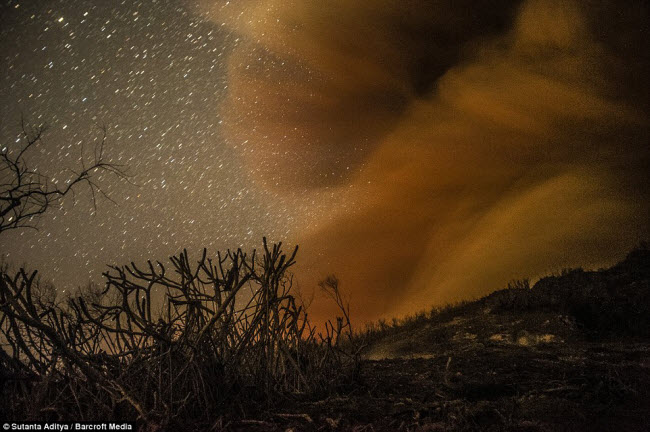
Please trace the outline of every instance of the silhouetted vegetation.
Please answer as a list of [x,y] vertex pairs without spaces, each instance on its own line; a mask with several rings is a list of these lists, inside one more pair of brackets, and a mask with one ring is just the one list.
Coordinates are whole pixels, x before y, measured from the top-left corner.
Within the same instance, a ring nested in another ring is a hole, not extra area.
[[[348,310],[336,325],[329,322],[325,336],[318,334],[310,324],[306,312],[292,294],[292,279],[287,270],[294,265],[297,248],[289,255],[282,253],[281,244],[269,246],[264,239],[263,251],[249,255],[237,249],[209,259],[206,250],[197,261],[191,261],[186,251],[171,259],[171,265],[149,262],[142,268],[135,265],[115,266],[105,273],[106,285],[102,292],[74,298],[58,304],[41,296],[35,273],[21,269],[13,275],[4,268],[0,281],[0,307],[2,404],[8,417],[25,419],[88,420],[111,418],[139,420],[153,427],[208,427],[227,421],[227,415],[245,416],[292,398],[326,396],[350,383],[358,368],[358,354],[348,352],[340,343],[342,329],[350,328]],[[335,298],[340,298],[337,285],[327,287]]]
[[20,146],[6,145],[0,151],[0,233],[14,229],[35,228],[39,217],[68,195],[74,195],[76,190],[83,185],[88,186],[95,206],[97,193],[109,200],[112,200],[100,187],[96,180],[100,173],[110,173],[123,180],[128,180],[129,176],[123,166],[109,160],[105,157],[105,148],[107,133],[105,126],[101,128],[101,135],[93,149],[92,157],[87,157],[82,146],[80,150],[80,166],[75,169],[68,169],[69,174],[62,182],[65,186],[61,187],[55,184],[36,167],[29,164],[26,158],[30,151],[42,143],[46,126],[31,127],[21,118],[21,135],[19,140]]
[[[406,430],[520,430],[591,429],[593,417],[605,431],[624,426],[626,430],[642,430],[650,385],[643,363],[647,352],[649,272],[650,252],[646,244],[632,251],[624,261],[604,271],[564,270],[561,274],[541,279],[531,287],[527,280],[510,282],[509,287],[476,301],[438,308],[389,322],[381,321],[360,332],[353,332],[349,308],[333,275],[323,280],[319,286],[340,307],[341,317],[327,323],[321,335],[310,323],[304,307],[293,297],[290,269],[295,263],[297,248],[288,254],[265,241],[261,252],[229,251],[209,259],[206,251],[194,262],[185,250],[166,265],[160,262],[112,267],[105,275],[105,288],[89,286],[82,295],[57,302],[52,286],[40,281],[36,273],[2,267],[0,283],[1,376],[3,415],[8,418],[52,420],[136,419],[150,430]],[[637,342],[621,343],[621,337],[636,338]]]

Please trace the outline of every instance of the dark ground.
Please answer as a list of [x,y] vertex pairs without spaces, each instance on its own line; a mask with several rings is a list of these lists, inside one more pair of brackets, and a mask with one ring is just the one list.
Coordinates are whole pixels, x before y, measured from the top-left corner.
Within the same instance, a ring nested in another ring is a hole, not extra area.
[[476,301],[418,317],[368,333],[364,341],[367,345],[357,381],[334,397],[314,401],[296,395],[275,408],[241,413],[237,421],[222,421],[215,424],[215,430],[260,431],[484,431],[650,431],[650,254],[646,246],[631,253],[626,260],[610,269],[593,272],[574,270],[540,280],[532,289],[521,283]]
[[[650,431],[650,249],[645,245],[630,253],[625,260],[609,269],[596,271],[566,270],[559,275],[543,278],[530,288],[528,281],[515,281],[508,287],[478,300],[415,315],[389,324],[380,322],[336,348],[361,352],[361,363],[337,363],[330,369],[316,368],[319,380],[324,370],[331,370],[331,378],[316,382],[332,382],[335,389],[310,387],[310,394],[294,394],[280,391],[263,394],[259,386],[249,385],[237,389],[198,417],[191,413],[173,419],[174,423],[151,420],[138,424],[141,431],[185,430],[285,432],[316,431]],[[39,392],[16,393],[38,398]]]
[[228,425],[228,429],[237,430],[325,431],[334,430],[369,431],[432,431],[465,430],[552,431],[634,431],[650,430],[650,343],[630,340],[624,341],[568,343],[558,342],[523,345],[515,343],[490,341],[485,343],[468,338],[439,347],[438,353],[430,356],[424,353],[377,360],[365,360],[362,364],[358,388],[348,394],[319,401],[295,401],[287,403],[287,409],[256,416],[255,420],[236,422]]

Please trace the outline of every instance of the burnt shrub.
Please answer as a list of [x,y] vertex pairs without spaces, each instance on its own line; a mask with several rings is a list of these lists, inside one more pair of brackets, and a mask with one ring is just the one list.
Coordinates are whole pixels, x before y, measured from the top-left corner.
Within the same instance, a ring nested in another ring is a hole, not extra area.
[[[339,342],[341,325],[335,328],[330,324],[325,335],[318,334],[310,323],[305,308],[293,297],[290,269],[294,264],[298,248],[285,255],[280,244],[268,245],[265,238],[262,251],[248,254],[239,249],[209,258],[205,249],[198,260],[191,260],[186,250],[170,259],[170,264],[149,261],[144,265],[113,266],[104,274],[105,286],[103,290],[57,302],[40,295],[37,273],[21,269],[13,275],[5,267],[0,275],[0,403],[7,418],[34,420],[136,420],[153,428],[205,428],[224,416],[268,408],[292,398],[321,395],[350,384],[358,369],[358,358]],[[349,308],[336,322],[349,327]]]

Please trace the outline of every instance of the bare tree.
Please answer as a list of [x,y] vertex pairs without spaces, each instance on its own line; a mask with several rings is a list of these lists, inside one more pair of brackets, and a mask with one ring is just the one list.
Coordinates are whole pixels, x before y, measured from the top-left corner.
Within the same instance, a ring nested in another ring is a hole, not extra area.
[[96,181],[97,175],[103,172],[108,172],[124,180],[128,180],[128,176],[123,167],[106,159],[104,153],[107,134],[106,127],[100,127],[101,135],[99,141],[95,146],[91,160],[87,160],[81,147],[80,167],[76,170],[69,169],[70,176],[65,180],[65,186],[61,187],[54,185],[52,181],[27,162],[26,156],[30,150],[43,142],[43,135],[46,130],[45,126],[31,127],[26,124],[25,120],[21,118],[21,126],[24,143],[20,148],[12,150],[7,146],[0,151],[0,233],[13,229],[22,228],[36,228],[36,222],[40,216],[53,206],[59,204],[62,198],[70,194],[74,195],[77,188],[82,185],[86,185],[90,189],[95,207],[97,193],[112,201],[98,185]]

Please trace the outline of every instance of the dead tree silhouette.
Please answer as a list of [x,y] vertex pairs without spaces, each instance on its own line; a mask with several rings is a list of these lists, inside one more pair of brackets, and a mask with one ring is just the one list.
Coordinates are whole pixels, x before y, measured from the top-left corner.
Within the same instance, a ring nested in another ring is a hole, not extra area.
[[107,135],[107,127],[100,127],[101,135],[93,150],[92,158],[86,158],[81,146],[80,166],[75,170],[69,168],[70,176],[64,181],[65,187],[58,187],[35,167],[30,166],[26,158],[31,149],[43,143],[43,136],[46,130],[45,126],[31,127],[21,118],[22,145],[14,149],[10,145],[4,146],[0,152],[0,234],[8,230],[24,228],[35,228],[39,217],[68,195],[74,195],[79,186],[86,185],[91,192],[93,203],[96,209],[96,195],[99,194],[108,200],[113,201],[100,187],[95,178],[103,172],[110,173],[127,182],[130,178],[123,166],[107,159],[104,153]]

